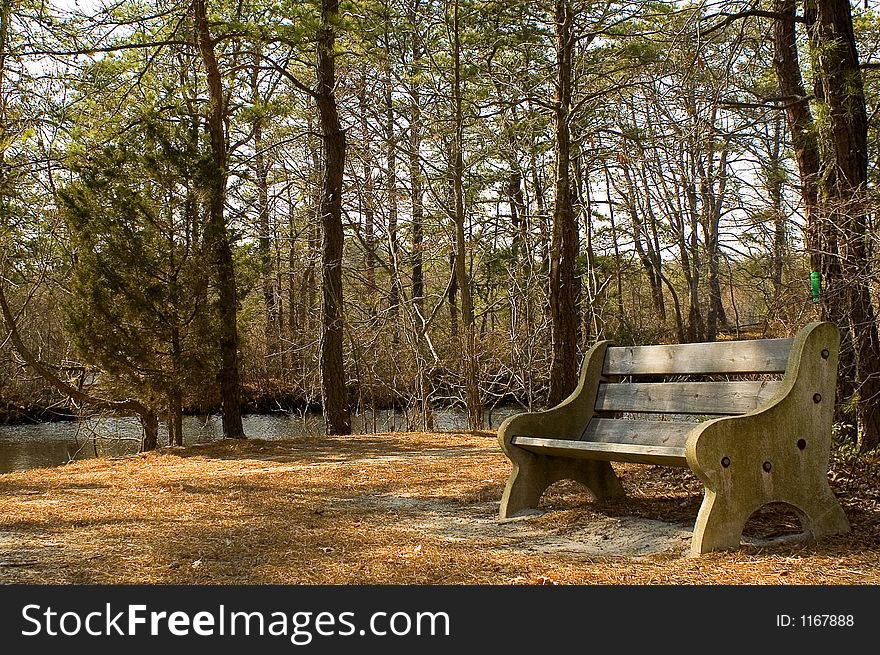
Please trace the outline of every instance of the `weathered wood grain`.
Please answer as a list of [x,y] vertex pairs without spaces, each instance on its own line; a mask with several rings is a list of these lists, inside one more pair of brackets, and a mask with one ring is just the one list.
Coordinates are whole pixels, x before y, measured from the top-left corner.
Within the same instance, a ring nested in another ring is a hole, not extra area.
[[595,407],[596,412],[632,412],[707,415],[737,415],[753,411],[769,400],[780,386],[778,381],[738,381],[732,382],[637,383],[603,384],[599,386]]
[[579,440],[611,444],[627,444],[672,447],[679,447],[684,448],[686,440],[690,432],[700,425],[696,422],[661,421],[629,420],[620,419],[594,418],[589,422]]
[[527,450],[538,453],[572,458],[595,459],[600,460],[687,467],[687,462],[684,447],[676,447],[618,443],[612,444],[583,441],[573,441],[532,437],[514,437],[512,443]]
[[793,339],[767,339],[761,340],[665,345],[608,347],[603,370],[603,375],[653,375],[710,374],[781,373],[785,371]]

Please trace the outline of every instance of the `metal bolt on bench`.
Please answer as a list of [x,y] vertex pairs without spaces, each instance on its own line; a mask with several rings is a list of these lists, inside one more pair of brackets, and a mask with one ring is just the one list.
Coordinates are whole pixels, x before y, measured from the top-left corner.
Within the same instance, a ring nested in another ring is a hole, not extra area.
[[[497,436],[504,452],[514,465],[501,502],[500,515],[504,519],[537,505],[547,486],[563,478],[584,483],[600,502],[625,495],[610,461],[689,467],[705,485],[704,499],[695,523],[691,547],[691,555],[739,547],[744,524],[755,511],[771,502],[787,503],[795,509],[806,532],[815,538],[850,531],[847,519],[827,481],[840,337],[837,328],[829,322],[814,322],[803,328],[794,339],[769,339],[688,344],[616,347],[607,341],[597,343],[585,356],[577,389],[564,401],[550,410],[513,415],[500,426]],[[717,416],[697,423],[681,421],[680,415]],[[651,420],[623,419],[622,414],[648,415]],[[685,376],[689,381],[654,381]],[[716,381],[717,377],[755,378]]]

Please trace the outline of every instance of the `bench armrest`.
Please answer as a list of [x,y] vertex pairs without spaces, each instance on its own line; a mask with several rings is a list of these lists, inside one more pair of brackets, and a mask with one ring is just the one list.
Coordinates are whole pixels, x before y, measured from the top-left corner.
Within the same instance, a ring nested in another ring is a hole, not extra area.
[[510,440],[515,436],[526,436],[574,440],[578,440],[594,414],[594,408],[606,352],[610,341],[601,341],[594,345],[586,354],[580,372],[578,385],[572,393],[558,405],[543,411],[521,413],[510,417],[503,422],[498,430],[498,438],[502,449],[509,458],[514,459],[516,451],[521,451]]

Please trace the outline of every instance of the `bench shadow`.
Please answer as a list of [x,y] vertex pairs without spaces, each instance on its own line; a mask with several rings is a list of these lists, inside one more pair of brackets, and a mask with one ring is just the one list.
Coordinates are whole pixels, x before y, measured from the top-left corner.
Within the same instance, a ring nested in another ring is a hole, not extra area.
[[[784,503],[771,503],[754,512],[744,526],[740,548],[743,553],[779,555],[808,552],[819,555],[875,552],[880,550],[880,510],[867,509],[841,498],[842,505],[850,522],[851,532],[815,540],[804,531],[794,508]],[[573,511],[588,514],[577,519],[579,525],[588,522],[591,517],[636,518],[662,522],[670,525],[683,526],[692,531],[703,497],[703,492],[680,486],[673,486],[666,490],[653,490],[649,493],[636,493],[624,480],[628,495],[622,499],[601,503],[596,501],[585,487],[571,481],[556,482],[548,489],[541,501],[540,513]]]

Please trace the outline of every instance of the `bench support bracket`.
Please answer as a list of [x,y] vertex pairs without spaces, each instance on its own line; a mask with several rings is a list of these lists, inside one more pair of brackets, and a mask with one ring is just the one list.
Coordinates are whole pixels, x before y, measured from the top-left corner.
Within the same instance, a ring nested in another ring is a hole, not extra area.
[[501,501],[500,518],[509,518],[525,510],[536,508],[544,491],[553,483],[565,479],[574,480],[586,486],[598,502],[602,503],[623,497],[626,493],[608,461],[580,460],[542,455],[530,454],[514,463],[514,470],[509,478]]

